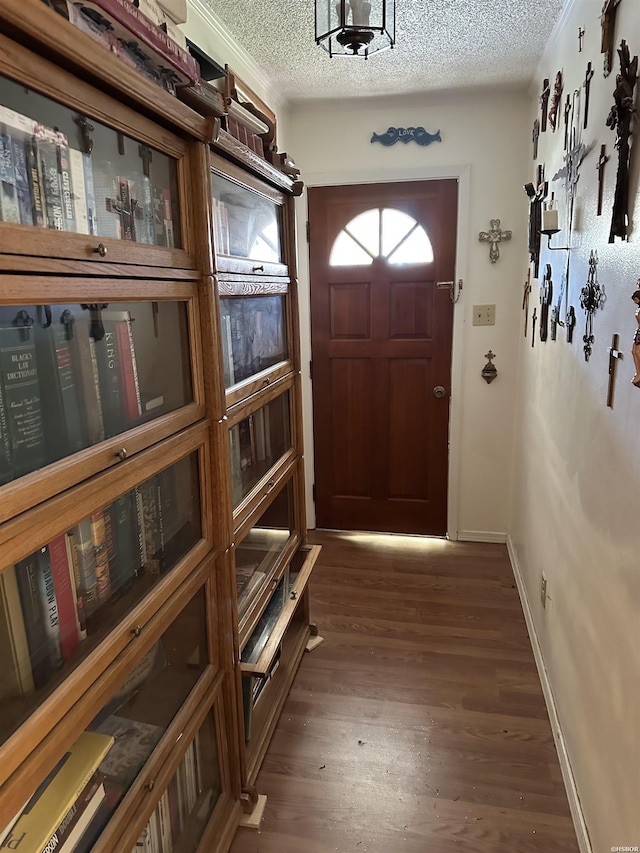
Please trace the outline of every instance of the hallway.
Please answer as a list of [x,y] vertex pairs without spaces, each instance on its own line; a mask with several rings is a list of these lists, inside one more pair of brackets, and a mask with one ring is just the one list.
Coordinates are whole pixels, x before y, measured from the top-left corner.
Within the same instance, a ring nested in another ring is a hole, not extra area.
[[505,546],[377,535],[314,531],[309,540],[324,545],[311,582],[312,617],[327,642],[304,657],[260,773],[256,788],[269,797],[260,833],[240,829],[230,853],[452,853],[461,849],[482,853],[577,853],[578,849],[540,684]]

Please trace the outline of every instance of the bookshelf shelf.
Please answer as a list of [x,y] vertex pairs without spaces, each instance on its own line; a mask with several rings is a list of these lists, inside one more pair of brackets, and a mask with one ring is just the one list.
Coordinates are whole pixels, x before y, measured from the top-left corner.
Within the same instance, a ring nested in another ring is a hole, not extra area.
[[[308,580],[315,561],[305,544],[293,199],[300,186],[226,133],[210,144],[212,123],[128,68],[38,0],[7,0],[0,9],[0,520],[0,844],[12,846],[30,814],[47,811],[45,824],[78,852],[226,853],[239,821],[244,790],[252,786],[309,634]],[[56,796],[66,756],[91,753],[64,796]],[[246,673],[238,660],[259,629],[261,649]],[[243,683],[264,680],[258,701],[243,710]]]

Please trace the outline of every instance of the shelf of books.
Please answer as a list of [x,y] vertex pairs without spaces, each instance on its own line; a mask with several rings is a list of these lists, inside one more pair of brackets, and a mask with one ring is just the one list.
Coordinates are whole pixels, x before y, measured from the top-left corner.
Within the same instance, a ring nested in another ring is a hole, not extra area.
[[207,585],[213,563],[210,559],[198,576],[166,606],[172,611],[172,622],[162,631],[160,618],[141,634],[136,648],[123,653],[100,679],[73,728],[61,724],[51,733],[66,750],[59,759],[54,759],[48,775],[29,799],[8,820],[0,837],[6,849],[84,851],[140,849],[154,853],[195,850],[223,792],[228,792],[228,773],[219,761],[225,736],[222,720],[214,703],[218,704],[222,677],[215,678],[208,662]]
[[[158,129],[115,102],[97,111],[92,91],[67,74],[65,96],[77,103],[71,108],[46,95],[51,88],[49,63],[26,52],[23,57],[0,56],[0,221],[13,227],[0,231],[0,253],[162,267],[192,268],[196,265],[188,251],[189,236],[181,214],[181,184],[186,178],[184,160],[188,148],[185,142]],[[21,81],[25,73],[20,60],[33,62],[42,79],[27,88]],[[99,120],[95,113],[103,117],[118,116],[122,127],[111,127]],[[131,128],[139,130],[139,139],[132,135]],[[34,240],[34,227],[38,229],[38,239]],[[65,72],[55,69],[55,78]]]

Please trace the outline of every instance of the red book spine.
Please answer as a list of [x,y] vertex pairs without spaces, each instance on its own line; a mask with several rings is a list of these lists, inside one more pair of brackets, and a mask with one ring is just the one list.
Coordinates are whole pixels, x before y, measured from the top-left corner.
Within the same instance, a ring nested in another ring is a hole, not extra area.
[[141,404],[138,380],[136,371],[135,358],[132,349],[128,323],[124,321],[116,324],[117,347],[120,355],[120,365],[123,393],[123,397],[125,416],[128,421],[135,421],[141,416]]
[[62,656],[65,661],[70,659],[79,645],[79,638],[74,589],[71,579],[72,568],[69,564],[65,536],[61,535],[49,544],[49,554],[59,621]]

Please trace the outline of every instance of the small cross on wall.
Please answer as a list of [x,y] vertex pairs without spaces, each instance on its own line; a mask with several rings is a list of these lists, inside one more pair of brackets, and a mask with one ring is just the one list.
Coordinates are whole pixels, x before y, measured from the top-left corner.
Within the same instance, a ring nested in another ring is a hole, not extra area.
[[501,219],[492,219],[490,222],[490,230],[487,232],[482,230],[479,234],[479,242],[488,242],[490,246],[489,256],[491,263],[496,263],[500,256],[498,245],[503,240],[510,240],[512,237],[512,230],[501,231]]

